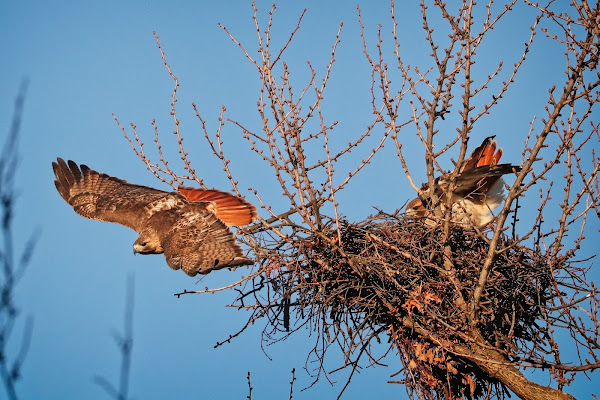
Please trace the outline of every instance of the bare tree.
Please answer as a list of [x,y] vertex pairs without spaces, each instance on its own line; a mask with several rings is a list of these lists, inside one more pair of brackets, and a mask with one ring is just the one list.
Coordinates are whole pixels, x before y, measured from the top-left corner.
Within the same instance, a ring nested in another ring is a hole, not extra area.
[[[516,63],[505,73],[502,62],[481,81],[473,79],[477,57],[492,29],[514,17],[517,0],[508,1],[498,9],[492,0],[481,6],[465,0],[453,8],[441,1],[421,1],[422,25],[431,56],[431,65],[409,66],[401,54],[396,15],[399,7],[391,1],[392,53],[385,52],[381,26],[375,48],[368,47],[359,8],[364,54],[371,67],[372,120],[348,145],[336,150],[331,141],[336,122],[330,122],[322,102],[334,63],[342,25],[333,41],[330,61],[320,74],[309,64],[311,79],[300,88],[292,84],[289,68],[283,58],[302,22],[303,12],[281,49],[272,49],[271,30],[275,7],[269,12],[267,26],[261,26],[253,3],[259,52],[250,51],[225,26],[221,26],[257,70],[261,83],[258,100],[259,128],[226,115],[223,106],[215,133],[209,132],[199,110],[194,106],[210,150],[221,162],[235,194],[241,194],[223,147],[222,133],[226,122],[238,128],[250,151],[269,166],[289,203],[289,209],[273,209],[257,185],[252,192],[265,211],[257,224],[239,229],[239,237],[257,263],[249,275],[225,287],[178,294],[234,289],[239,293],[236,306],[249,311],[248,325],[265,318],[264,341],[278,341],[304,328],[314,331],[315,344],[308,358],[316,362],[315,379],[329,375],[325,368],[326,353],[335,346],[342,350],[350,375],[344,391],[361,362],[376,366],[395,353],[403,365],[392,382],[404,384],[410,395],[422,398],[502,398],[511,391],[522,399],[573,398],[564,391],[577,375],[600,368],[598,296],[595,286],[586,277],[591,261],[579,258],[581,250],[592,243],[585,236],[589,219],[600,214],[597,148],[600,138],[597,110],[600,80],[598,72],[600,3],[572,0],[566,12],[554,1],[544,6],[525,1],[537,13],[523,49],[516,49]],[[533,118],[524,146],[522,162],[494,224],[482,230],[455,225],[449,212],[436,211],[439,222],[432,228],[418,220],[408,220],[399,210],[378,213],[358,222],[349,222],[341,215],[336,198],[389,140],[394,144],[407,180],[417,193],[447,206],[467,153],[467,142],[477,123],[503,100],[525,63],[538,32],[562,46],[566,61],[564,82],[548,82],[548,104],[540,123]],[[156,123],[155,134],[159,160],[155,163],[147,156],[135,125],[131,135],[119,124],[133,148],[152,173],[173,187],[189,179],[203,185],[187,156],[176,111],[178,82],[156,38],[166,67],[175,84],[171,108],[184,173],[177,173],[163,154]],[[428,187],[433,189],[436,176],[446,172],[440,157],[451,151],[458,155],[445,196],[417,187],[412,178],[402,142],[406,132],[415,132],[425,148]],[[449,140],[436,136],[442,120],[452,111],[460,116],[455,135]],[[520,218],[518,201],[539,201],[538,215],[533,220]],[[553,384],[544,387],[523,374],[524,367],[548,372]],[[364,154],[352,170],[340,172],[334,167],[352,152]],[[374,343],[390,343],[382,354],[373,352]],[[575,353],[560,352],[565,346],[577,348]],[[431,20],[440,17],[435,35]],[[375,148],[366,148],[367,139],[376,141]],[[553,222],[548,216],[556,211],[561,216]],[[561,202],[551,201],[559,193]]]
[[16,98],[12,122],[0,159],[0,209],[2,241],[0,251],[0,378],[6,391],[7,398],[13,400],[18,398],[16,384],[21,375],[21,368],[29,348],[33,325],[32,317],[28,317],[25,321],[20,348],[15,356],[9,356],[9,340],[13,335],[19,314],[19,310],[14,300],[14,293],[16,286],[30,263],[38,237],[39,231],[35,231],[24,244],[19,254],[15,254],[17,250],[14,242],[13,231],[17,193],[14,185],[18,164],[18,144],[27,84],[24,80]]

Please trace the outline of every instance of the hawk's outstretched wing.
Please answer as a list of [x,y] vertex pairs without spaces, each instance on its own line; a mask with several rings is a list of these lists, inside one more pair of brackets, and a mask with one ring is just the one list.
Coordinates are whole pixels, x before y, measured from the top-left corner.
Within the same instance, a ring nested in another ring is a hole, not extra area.
[[181,206],[185,200],[182,196],[144,186],[132,184],[124,180],[91,170],[85,165],[78,165],[70,159],[67,163],[59,157],[56,162],[52,163],[55,176],[55,185],[62,198],[73,207],[78,214],[87,218],[118,223],[140,232],[144,225],[144,221],[157,211]]

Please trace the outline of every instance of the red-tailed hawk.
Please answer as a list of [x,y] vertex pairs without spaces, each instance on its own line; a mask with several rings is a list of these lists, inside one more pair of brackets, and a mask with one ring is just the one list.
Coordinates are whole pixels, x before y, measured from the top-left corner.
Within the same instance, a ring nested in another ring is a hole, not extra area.
[[[452,195],[452,221],[469,226],[473,225],[480,228],[492,221],[494,217],[492,211],[501,204],[504,199],[504,183],[501,176],[512,172],[518,172],[522,168],[509,164],[497,164],[502,155],[502,149],[498,148],[493,136],[485,139],[473,152],[469,158],[465,160],[459,171],[456,181],[456,187]],[[435,225],[436,217],[429,198],[417,197],[406,205],[406,215],[412,218],[423,218],[428,225]],[[444,196],[450,183],[450,174],[444,174],[435,180],[435,193],[440,199],[439,206],[442,211],[446,209],[444,203]],[[427,191],[429,184],[425,183],[422,187],[423,194]]]
[[243,253],[227,225],[244,225],[253,221],[256,217],[255,207],[238,197],[220,191],[180,187],[179,192],[168,192],[129,183],[124,180],[91,170],[85,165],[78,166],[75,162],[59,159],[52,163],[55,176],[55,185],[62,198],[73,207],[76,213],[87,218],[118,223],[133,229],[139,233],[139,237],[133,244],[134,253],[147,254],[157,254],[164,253],[167,263],[173,270],[182,269],[187,275],[205,274],[224,267],[251,264],[251,260],[243,257]]

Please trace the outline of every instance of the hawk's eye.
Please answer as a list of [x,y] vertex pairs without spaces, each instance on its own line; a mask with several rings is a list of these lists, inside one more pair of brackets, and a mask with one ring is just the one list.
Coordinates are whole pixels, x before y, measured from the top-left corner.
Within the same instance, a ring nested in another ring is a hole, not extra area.
[[147,243],[146,242],[142,242],[140,245],[143,247],[146,247]]

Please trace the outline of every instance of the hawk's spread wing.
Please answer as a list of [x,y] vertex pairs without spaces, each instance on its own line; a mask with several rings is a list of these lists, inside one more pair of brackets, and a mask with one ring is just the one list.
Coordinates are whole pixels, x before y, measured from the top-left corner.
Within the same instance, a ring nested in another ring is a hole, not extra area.
[[254,221],[257,216],[255,207],[243,199],[225,192],[214,189],[204,189],[179,186],[178,191],[185,196],[189,202],[195,202],[200,201],[207,202],[211,202],[215,205],[217,217],[223,221],[226,225],[231,226],[233,225],[238,226],[246,225]]
[[184,198],[178,195],[144,186],[132,184],[124,180],[91,170],[85,165],[78,165],[70,159],[67,163],[59,157],[56,162],[52,163],[55,176],[55,185],[62,198],[73,207],[78,214],[87,218],[118,223],[131,228],[139,232],[143,226],[145,220],[157,211],[177,207],[185,202]]
[[[242,250],[235,240],[234,236],[221,219],[206,207],[211,203],[195,202],[186,205],[178,211],[171,211],[177,214],[175,222],[168,227],[160,228],[161,240],[166,260],[169,266],[174,269],[182,269],[186,274],[193,276],[199,273],[207,273],[213,270],[231,266],[232,261],[243,256]],[[151,219],[148,223],[153,224]],[[248,264],[252,262],[244,262]]]

